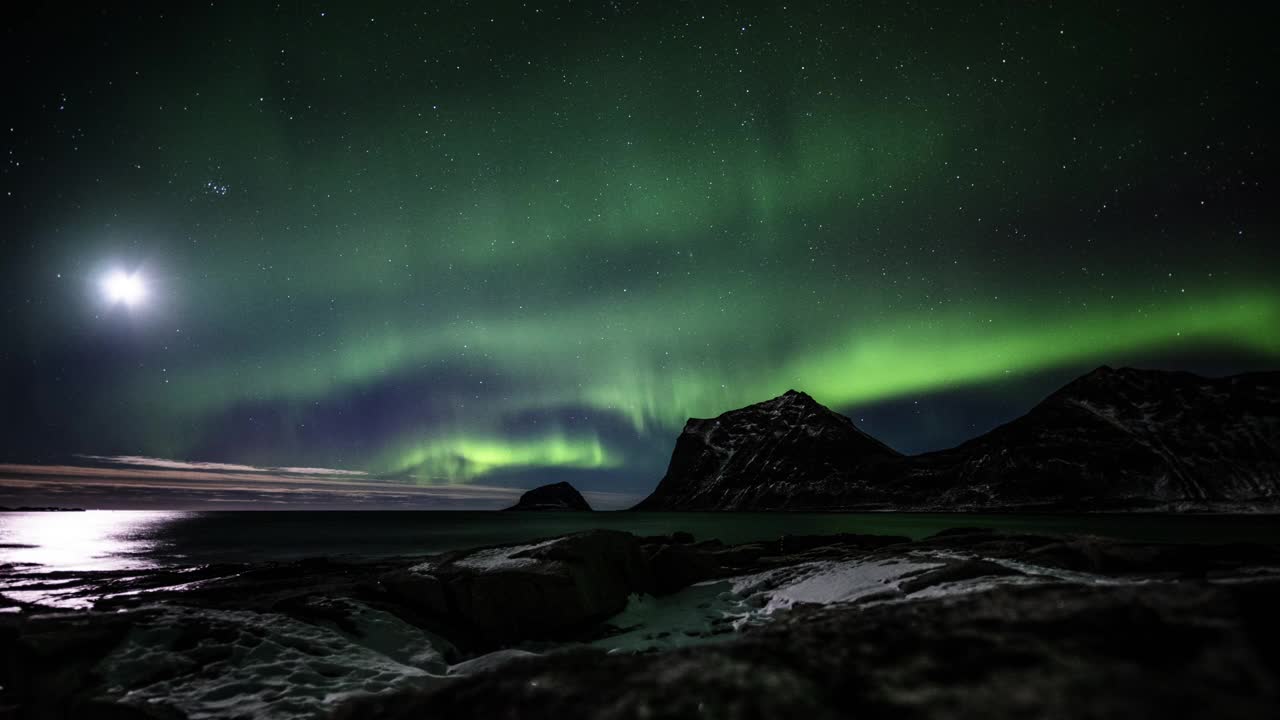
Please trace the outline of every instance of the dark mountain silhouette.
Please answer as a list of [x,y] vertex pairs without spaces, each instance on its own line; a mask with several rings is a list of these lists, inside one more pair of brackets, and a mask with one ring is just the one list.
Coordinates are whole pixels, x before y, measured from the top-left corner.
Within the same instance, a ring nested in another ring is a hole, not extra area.
[[828,409],[804,393],[791,390],[777,398],[723,414],[713,419],[690,419],[678,438],[667,473],[652,495],[636,509],[770,509],[787,507],[800,497],[839,495],[849,476],[864,464],[900,458],[900,454],[856,428],[850,419]]
[[679,438],[667,473],[651,496],[636,507],[641,510],[1059,510],[1244,511],[1280,509],[1280,372],[1254,373],[1211,380],[1190,373],[1102,367],[1066,385],[1019,418],[952,449],[904,457],[855,428],[852,422],[797,391],[708,420],[690,420]]

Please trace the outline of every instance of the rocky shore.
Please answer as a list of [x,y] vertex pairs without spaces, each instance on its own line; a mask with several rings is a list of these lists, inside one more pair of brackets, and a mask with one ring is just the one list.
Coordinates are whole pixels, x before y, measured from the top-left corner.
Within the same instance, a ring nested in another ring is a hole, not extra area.
[[1280,713],[1280,547],[1147,544],[1098,538],[953,530],[920,540],[872,535],[790,536],[733,547],[683,534],[653,537],[599,530],[523,544],[362,563],[320,559],[285,563],[211,566],[75,578],[31,575],[10,597],[0,617],[0,717],[206,718],[645,717],[1107,717],[1160,716],[1273,717]]

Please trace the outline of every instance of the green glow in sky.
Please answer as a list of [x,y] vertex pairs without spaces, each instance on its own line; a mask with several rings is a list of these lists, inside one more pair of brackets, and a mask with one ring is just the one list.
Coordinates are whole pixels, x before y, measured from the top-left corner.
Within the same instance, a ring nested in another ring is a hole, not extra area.
[[[1202,17],[1153,26],[1146,11],[1119,8],[1102,24],[1090,8],[974,9],[796,5],[758,8],[610,4],[607,12],[574,4],[504,10],[380,8],[338,3],[321,16],[304,9],[200,7],[88,39],[106,58],[96,72],[51,78],[30,90],[31,123],[15,121],[5,206],[16,252],[5,266],[5,372],[32,416],[8,432],[14,448],[48,453],[133,454],[274,465],[337,466],[445,483],[531,471],[574,471],[597,489],[652,487],[685,418],[711,416],[797,388],[847,412],[955,391],[1014,393],[1025,410],[1052,388],[1046,379],[1127,361],[1228,373],[1280,360],[1280,285],[1268,134],[1256,128],[1264,96],[1248,42],[1206,60],[1183,50],[1212,29]],[[113,266],[147,278],[146,304],[106,307],[94,293]],[[913,426],[894,421],[873,428],[893,444],[912,446]],[[977,414],[948,439],[1010,418]]]
[[392,472],[410,472],[418,479],[429,482],[454,482],[471,480],[495,471],[529,467],[549,467],[592,469],[615,467],[620,463],[597,439],[578,439],[550,435],[534,439],[517,439],[429,438],[400,451],[387,463]]

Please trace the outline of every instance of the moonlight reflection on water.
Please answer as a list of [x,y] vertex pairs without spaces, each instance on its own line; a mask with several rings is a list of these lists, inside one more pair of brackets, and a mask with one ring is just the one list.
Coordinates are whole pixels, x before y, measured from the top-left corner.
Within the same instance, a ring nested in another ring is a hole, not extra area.
[[510,543],[525,543],[589,529],[606,528],[648,537],[686,530],[701,540],[718,539],[729,545],[775,539],[784,535],[852,533],[906,536],[916,540],[955,526],[984,527],[1014,532],[1091,534],[1154,542],[1276,542],[1280,526],[1267,516],[987,515],[893,513],[647,513],[609,512],[573,513],[289,511],[235,512],[141,511],[91,511],[83,512],[0,512],[0,596],[10,601],[60,607],[90,606],[94,596],[128,575],[141,577],[160,569],[181,570],[217,563],[285,562],[310,557],[352,560],[366,558],[415,557],[444,551]]
[[83,512],[46,512],[10,513],[0,516],[0,560],[9,572],[20,572],[27,567],[44,572],[77,572],[148,569],[157,566],[153,554],[159,543],[157,529],[187,514],[173,511],[87,511]]

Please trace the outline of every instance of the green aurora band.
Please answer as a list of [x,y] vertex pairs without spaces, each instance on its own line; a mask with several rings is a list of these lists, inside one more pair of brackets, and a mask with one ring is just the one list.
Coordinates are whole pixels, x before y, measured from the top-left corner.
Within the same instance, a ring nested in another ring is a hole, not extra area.
[[[298,352],[300,356],[317,358],[300,371],[292,352],[246,367],[210,366],[205,373],[138,390],[154,408],[165,408],[163,394],[181,393],[183,413],[214,413],[247,399],[264,397],[304,405],[321,400],[336,387],[371,382],[386,375],[467,354],[493,360],[489,370],[529,390],[486,399],[458,413],[455,426],[424,428],[399,438],[367,469],[397,473],[412,471],[423,480],[470,480],[495,470],[519,466],[593,468],[617,467],[622,461],[593,436],[567,437],[561,432],[530,438],[503,438],[499,424],[505,414],[544,406],[581,405],[626,416],[636,429],[673,434],[687,417],[704,417],[773,396],[793,387],[803,388],[826,403],[841,407],[956,388],[1065,365],[1210,343],[1280,357],[1280,297],[1261,291],[1183,302],[1168,308],[1094,309],[1050,318],[1027,309],[989,308],[986,315],[967,310],[903,318],[819,339],[767,367],[721,367],[707,362],[696,342],[681,349],[660,311],[645,309],[618,323],[627,325],[626,340],[595,333],[590,318],[559,317],[545,327],[511,319],[448,334],[391,330],[380,336],[363,335],[348,353]],[[723,327],[720,334],[690,318],[697,328],[693,337],[710,337],[728,346],[736,329]],[[668,350],[657,361],[648,350],[656,346],[680,349],[694,361],[678,370]]]
[[387,463],[392,472],[412,471],[419,480],[427,482],[464,482],[497,471],[514,468],[547,467],[595,469],[617,467],[621,462],[595,438],[568,438],[558,433],[528,440],[498,438],[480,439],[466,437],[429,439],[392,453]]

